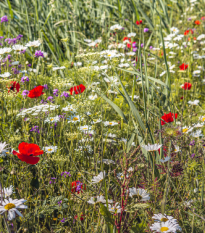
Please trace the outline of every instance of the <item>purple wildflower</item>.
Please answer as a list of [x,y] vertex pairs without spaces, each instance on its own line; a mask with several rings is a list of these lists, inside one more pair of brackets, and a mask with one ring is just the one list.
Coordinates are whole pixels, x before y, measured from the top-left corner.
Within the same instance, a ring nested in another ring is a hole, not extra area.
[[6,15],[1,18],[1,23],[6,22],[8,22],[8,17]]
[[40,126],[35,126],[33,127],[32,127],[30,131],[32,132],[36,132],[36,133],[40,134],[39,127]]
[[58,89],[54,89],[53,91],[53,95],[57,97],[58,95]]
[[64,91],[61,95],[62,98],[64,95],[65,98],[69,97],[69,94],[68,93]]
[[195,141],[193,141],[195,140],[191,141],[189,145],[192,146],[196,145],[195,144]]
[[47,99],[47,101],[52,101],[53,99],[52,95],[51,97],[50,95]]
[[21,78],[21,82],[25,83],[23,82],[26,82],[24,81],[29,82],[29,78],[26,76],[24,76]]
[[143,46],[143,42],[141,45],[142,49],[144,45]]
[[66,218],[64,218],[60,221],[63,223],[65,222]]
[[144,33],[148,32],[149,30],[149,28],[144,28]]
[[153,46],[148,47],[150,48],[151,51],[153,48]]
[[195,157],[195,153],[193,153],[192,155],[191,153],[191,158],[194,158]]
[[15,38],[18,40],[22,40],[20,39],[24,36],[20,34]]
[[35,57],[39,58],[37,57],[43,57],[44,59],[44,55],[42,51],[41,50],[37,50],[35,53]]
[[22,96],[25,97],[28,95],[29,91],[28,90],[24,90],[22,93]]
[[43,84],[45,85],[41,85],[45,88],[43,89],[48,89],[48,85],[47,84]]

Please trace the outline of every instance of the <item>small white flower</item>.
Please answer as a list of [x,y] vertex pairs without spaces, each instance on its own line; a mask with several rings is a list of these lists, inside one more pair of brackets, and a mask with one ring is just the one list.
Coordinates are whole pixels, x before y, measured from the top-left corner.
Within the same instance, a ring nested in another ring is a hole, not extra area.
[[97,196],[96,198],[92,197],[91,197],[89,201],[86,201],[90,204],[94,204],[93,205],[100,203],[106,203],[106,199],[105,201],[104,196],[100,195],[102,196]]
[[177,223],[176,222],[178,221],[171,216],[169,216],[165,214],[164,215],[160,213],[158,214],[154,214],[154,216],[152,217],[155,221],[160,222],[167,222],[168,221]]
[[34,41],[30,41],[24,46],[29,47],[39,47],[41,44],[42,43],[38,40]]
[[7,211],[8,211],[8,220],[10,220],[10,221],[14,219],[17,213],[20,217],[24,217],[23,216],[18,210],[19,209],[25,209],[28,207],[22,203],[24,203],[27,201],[23,199],[18,200],[18,199],[13,200],[10,198],[7,199],[9,200],[5,199],[4,199],[3,203],[2,201],[2,206],[0,206],[0,214],[2,214]]
[[131,167],[129,167],[127,171],[130,172],[134,171],[135,170]]
[[22,51],[27,49],[27,47],[22,45],[16,44],[12,46],[12,49],[16,51]]
[[104,172],[100,172],[96,177],[95,175],[91,181],[93,182],[91,183],[98,183],[102,181],[105,177],[106,175],[105,170]]
[[91,43],[93,41],[90,39],[85,39],[83,40],[87,43]]
[[67,67],[64,66],[60,66],[62,67],[53,67],[52,71],[53,69],[53,71],[65,69]]
[[160,148],[161,148],[162,145],[158,144],[156,144],[150,145],[148,142],[148,145],[142,145],[141,147],[145,149],[145,150],[150,152],[155,151],[156,151]]
[[5,148],[9,145],[8,144],[7,145],[5,141],[4,143],[0,143],[0,153],[1,157],[3,154],[5,157],[8,152],[7,148]]
[[5,48],[0,48],[0,55],[2,55],[6,53],[10,53],[12,50],[12,49],[8,47],[3,47]]
[[174,152],[176,153],[181,151],[179,147],[180,146],[174,145],[175,149]]
[[112,206],[110,205],[108,205],[108,209],[111,213],[115,214],[116,213],[121,213],[121,208],[119,204],[120,203],[116,203],[116,204]]
[[149,192],[148,194],[147,191],[144,189],[140,189],[142,188],[136,189],[134,186],[133,188],[129,188],[129,196],[132,198],[138,198],[138,200],[142,201],[146,201],[150,200]]
[[5,72],[4,74],[0,74],[0,77],[5,78],[9,77],[13,74],[8,73],[10,72]]
[[137,54],[134,52],[129,52],[125,54],[128,56],[135,56]]
[[90,126],[86,125],[82,126],[81,125],[79,129],[84,132],[86,132],[90,130],[92,128]]
[[49,122],[50,123],[56,122],[55,123],[60,121],[60,117],[58,116],[54,116],[56,117],[48,117],[45,121],[45,123]]
[[136,35],[136,33],[130,33],[126,36],[130,38],[131,37],[135,37]]
[[114,126],[119,124],[116,122],[112,122],[107,121],[103,122],[105,126]]
[[123,27],[121,25],[117,24],[112,26],[111,25],[110,30],[122,30]]
[[43,149],[41,150],[43,150],[47,153],[53,153],[57,151],[57,146],[49,146],[47,147],[43,147]]
[[184,126],[182,129],[183,134],[184,133],[188,133],[191,132],[194,128],[195,127],[190,127]]
[[88,98],[91,100],[96,100],[94,99],[98,98],[97,94],[93,95],[90,95]]
[[193,101],[188,101],[188,104],[193,105],[198,105],[200,101],[199,100],[195,100]]
[[193,201],[194,200],[190,200],[188,201],[184,201],[183,203],[186,207],[190,207],[192,205]]
[[80,120],[84,119],[79,117],[81,116],[77,115],[73,115],[75,116],[71,116],[66,119],[68,119],[68,123],[75,123],[80,122]]
[[160,162],[164,163],[170,160],[172,158],[170,157],[165,157],[164,159],[160,159]]
[[[115,164],[115,162],[113,160],[109,159],[102,159],[102,162],[108,165],[111,164]],[[101,161],[98,161],[98,163],[101,163]]]
[[[3,195],[5,198],[10,197],[13,193],[13,186],[11,185],[10,187],[6,188],[3,189],[3,194],[5,195]],[[1,192],[0,195],[1,197]]]
[[204,136],[202,132],[202,130],[197,130],[197,131],[192,133],[191,136],[196,137],[203,137]]

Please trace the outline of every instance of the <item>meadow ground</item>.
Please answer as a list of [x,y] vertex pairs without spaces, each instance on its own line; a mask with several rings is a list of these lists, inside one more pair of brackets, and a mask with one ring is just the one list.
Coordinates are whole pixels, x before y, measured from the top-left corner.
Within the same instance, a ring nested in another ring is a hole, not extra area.
[[131,233],[156,232],[173,233],[177,232],[192,233],[205,233],[204,181],[205,177],[205,135],[205,93],[204,89],[205,79],[204,67],[205,51],[205,24],[204,1],[142,1],[136,0],[107,2],[59,1],[33,1],[27,5],[23,0],[0,0],[0,173],[0,190],[1,194],[0,211],[0,232],[41,232],[45,233],[82,232]]

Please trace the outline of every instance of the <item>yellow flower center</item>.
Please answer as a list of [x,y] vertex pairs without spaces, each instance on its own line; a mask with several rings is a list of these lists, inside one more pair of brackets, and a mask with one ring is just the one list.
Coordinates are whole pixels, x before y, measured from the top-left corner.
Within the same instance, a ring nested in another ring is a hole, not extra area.
[[110,55],[112,54],[108,54],[108,57],[112,56]]
[[188,131],[188,128],[186,128],[182,130],[183,133]]
[[49,120],[51,121],[55,120],[53,119],[53,118]]
[[51,148],[49,149],[48,150],[48,151],[52,151],[54,149]]
[[79,119],[76,117],[74,117],[73,120],[76,121]]
[[205,117],[204,118],[203,116],[202,121],[205,121]]
[[114,123],[110,122],[108,123],[111,125]]
[[160,231],[163,232],[168,231],[170,229],[167,227],[161,227]]
[[161,218],[161,222],[167,222],[169,220],[166,218]]
[[7,210],[11,210],[9,209],[15,208],[15,205],[12,203],[9,203],[3,207]]

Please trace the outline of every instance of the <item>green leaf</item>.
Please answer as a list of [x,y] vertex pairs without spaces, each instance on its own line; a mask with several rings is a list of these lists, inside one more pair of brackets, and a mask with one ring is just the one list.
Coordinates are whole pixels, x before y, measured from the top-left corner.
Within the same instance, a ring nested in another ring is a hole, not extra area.
[[124,119],[127,124],[127,120],[124,114],[120,108],[109,99],[104,95],[98,92],[99,95],[109,104],[110,104],[113,109]]
[[9,8],[10,15],[12,20],[13,20],[13,13],[10,1],[8,0],[7,1]]

